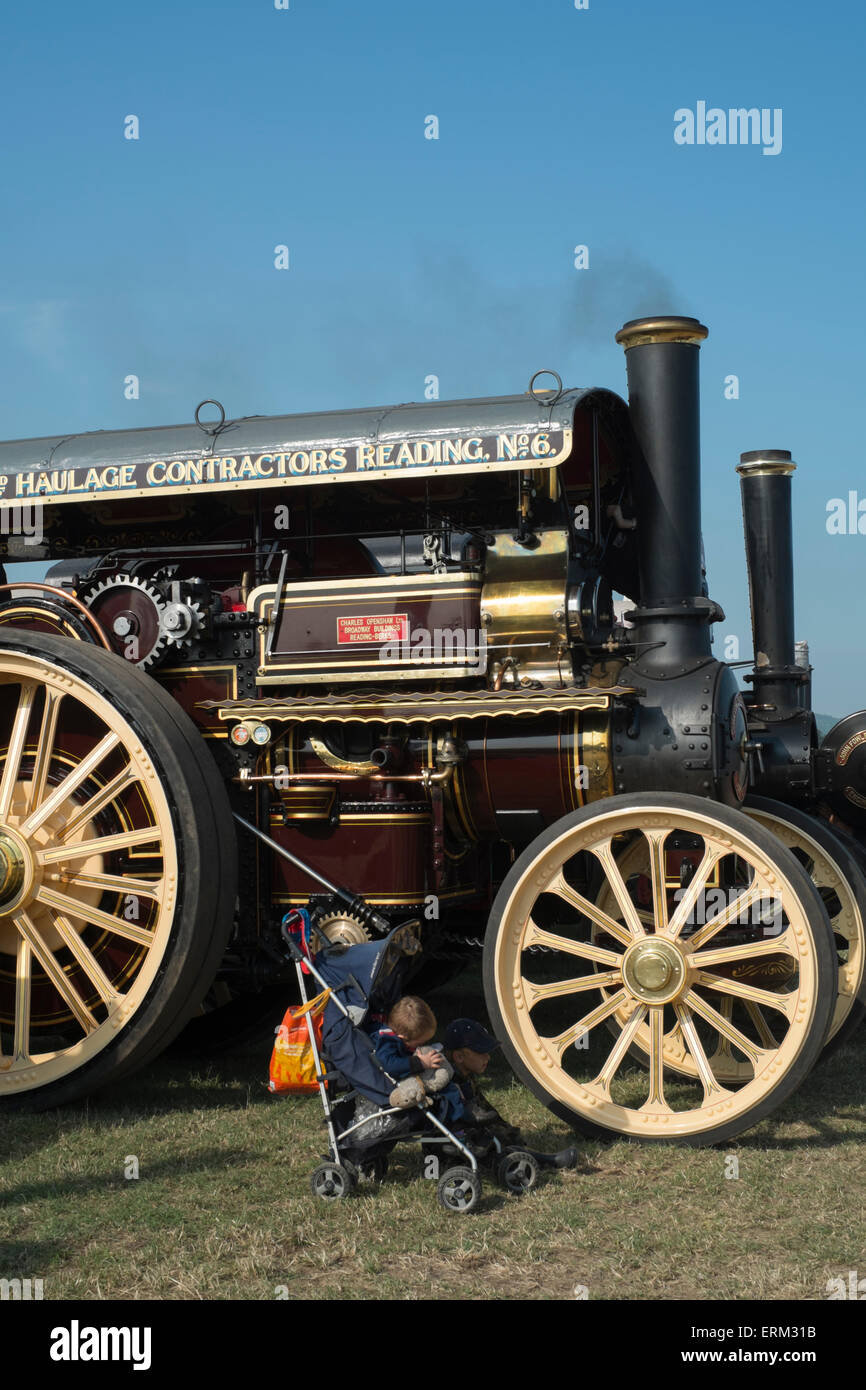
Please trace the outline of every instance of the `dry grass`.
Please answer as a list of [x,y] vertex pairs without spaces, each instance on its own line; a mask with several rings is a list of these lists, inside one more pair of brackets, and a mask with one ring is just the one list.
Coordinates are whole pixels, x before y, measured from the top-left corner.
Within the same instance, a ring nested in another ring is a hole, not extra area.
[[[467,1217],[448,1215],[437,1205],[435,1185],[422,1179],[417,1147],[398,1148],[386,1183],[340,1204],[323,1204],[309,1194],[308,1176],[324,1149],[319,1101],[271,1098],[264,1086],[271,1037],[265,1032],[241,1051],[206,1063],[176,1054],[84,1106],[40,1116],[7,1118],[0,1140],[0,1277],[42,1277],[46,1298],[274,1299],[285,1285],[291,1299],[449,1298],[570,1299],[582,1284],[593,1299],[823,1299],[828,1278],[864,1266],[866,1219],[859,1194],[866,1188],[866,1051],[863,1040],[823,1065],[784,1109],[729,1148],[739,1159],[739,1179],[725,1178],[725,1152],[583,1143],[587,1172],[547,1174],[536,1192],[514,1199],[488,1180],[480,1210]],[[530,1133],[535,1148],[558,1147],[572,1138],[499,1064],[488,1087],[495,1104]],[[139,1180],[125,1179],[125,1163],[134,1154],[140,1163]],[[447,1019],[444,994],[434,1001]]]

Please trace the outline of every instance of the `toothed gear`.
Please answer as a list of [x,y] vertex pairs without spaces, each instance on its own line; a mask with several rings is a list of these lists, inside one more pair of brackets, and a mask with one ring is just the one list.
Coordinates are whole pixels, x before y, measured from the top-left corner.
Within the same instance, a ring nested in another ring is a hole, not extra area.
[[[148,581],[132,575],[118,574],[102,581],[85,591],[83,600],[99,622],[115,651],[133,664],[146,669],[159,659],[169,640],[169,634],[164,631],[164,617],[167,605],[161,595]],[[134,649],[129,644],[134,640],[137,645]],[[136,656],[129,655],[132,650],[138,651]]]
[[371,939],[369,932],[360,919],[352,913],[337,913],[328,915],[320,919],[316,927],[330,942],[351,945],[363,944]]
[[161,623],[161,630],[167,642],[180,649],[190,644],[202,628],[204,621],[204,612],[195,600],[172,602],[166,604]]

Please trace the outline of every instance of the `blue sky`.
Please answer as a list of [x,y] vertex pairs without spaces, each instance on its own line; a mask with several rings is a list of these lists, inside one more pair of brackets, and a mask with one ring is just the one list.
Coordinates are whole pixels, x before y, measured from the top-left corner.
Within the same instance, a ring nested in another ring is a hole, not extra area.
[[[743,658],[751,654],[736,463],[743,449],[790,448],[800,467],[794,478],[798,635],[811,641],[816,708],[838,713],[866,705],[866,646],[859,630],[866,535],[827,535],[827,500],[866,490],[861,419],[864,207],[862,69],[866,23],[862,5],[743,0],[712,6],[677,0],[593,0],[580,12],[571,0],[437,0],[294,0],[282,11],[271,0],[51,1],[7,8],[3,16],[0,103],[4,213],[0,337],[0,438],[188,421],[202,396],[217,396],[232,416],[419,400],[427,374],[438,374],[442,398],[522,391],[537,367],[554,366],[569,385],[605,385],[625,394],[625,359],[612,338],[624,319],[655,311],[695,314],[711,328],[702,352],[704,528],[711,590],[729,616],[716,635],[737,634]],[[720,107],[782,108],[782,153],[768,157],[758,146],[677,146],[673,112],[701,101]],[[289,245],[290,270],[274,269],[276,245]],[[724,399],[724,377],[739,376],[739,400]],[[124,117],[139,117],[140,139],[124,139]],[[574,269],[575,245],[589,246],[589,269]],[[140,377],[140,399],[124,399],[127,375]],[[426,116],[439,117],[439,140],[424,139]]]

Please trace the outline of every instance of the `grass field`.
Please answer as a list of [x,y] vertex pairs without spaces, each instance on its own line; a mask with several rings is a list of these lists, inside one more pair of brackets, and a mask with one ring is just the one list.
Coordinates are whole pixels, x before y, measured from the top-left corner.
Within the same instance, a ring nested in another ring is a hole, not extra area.
[[[274,1299],[286,1288],[289,1298],[369,1299],[380,1298],[571,1299],[580,1285],[591,1299],[825,1299],[827,1280],[855,1269],[866,1276],[866,1036],[822,1065],[783,1109],[724,1151],[581,1142],[582,1171],[544,1175],[539,1189],[523,1198],[509,1196],[488,1180],[479,1211],[468,1216],[448,1215],[437,1204],[435,1184],[422,1179],[417,1147],[397,1148],[386,1183],[342,1203],[325,1204],[311,1197],[307,1179],[324,1147],[319,1100],[271,1097],[265,1085],[272,1036],[267,1029],[232,1052],[203,1059],[177,1052],[85,1105],[39,1116],[5,1118],[0,1139],[0,1277],[42,1278],[45,1299]],[[530,1134],[534,1148],[554,1148],[570,1142],[571,1136],[497,1062],[487,1089],[496,1106]],[[484,1012],[474,974],[431,999],[442,1022],[463,1011]],[[738,1158],[739,1178],[726,1178],[729,1154]],[[138,1179],[124,1176],[138,1159]]]

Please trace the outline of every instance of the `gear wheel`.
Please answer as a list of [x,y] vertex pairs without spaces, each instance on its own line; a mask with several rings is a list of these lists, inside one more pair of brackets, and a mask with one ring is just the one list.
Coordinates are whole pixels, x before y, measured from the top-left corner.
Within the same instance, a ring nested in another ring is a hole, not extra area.
[[316,930],[326,937],[329,942],[344,944],[348,946],[362,944],[371,940],[370,933],[359,918],[353,914],[347,913],[335,913],[322,917],[316,925]]
[[161,631],[168,643],[179,649],[189,645],[204,625],[204,612],[195,600],[179,602],[171,602],[166,605],[162,616]]
[[159,592],[147,581],[133,575],[119,574],[103,580],[84,592],[83,600],[96,618],[117,653],[132,663],[146,669],[159,659],[170,637],[164,628],[164,618],[167,606]]

